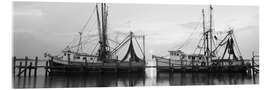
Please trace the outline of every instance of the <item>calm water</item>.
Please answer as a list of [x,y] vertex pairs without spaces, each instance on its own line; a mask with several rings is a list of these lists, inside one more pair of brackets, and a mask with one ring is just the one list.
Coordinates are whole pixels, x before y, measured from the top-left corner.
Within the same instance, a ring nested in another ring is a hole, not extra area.
[[193,85],[224,85],[247,84],[258,84],[259,80],[259,75],[256,75],[253,77],[249,75],[238,73],[156,73],[155,69],[151,68],[147,69],[146,68],[146,73],[117,73],[119,74],[113,73],[91,73],[87,75],[83,75],[55,76],[50,76],[46,77],[40,74],[36,78],[34,77],[22,77],[18,78],[18,77],[13,78],[14,89],[15,88],[54,88],[77,87],[117,87],[121,86],[125,87],[132,86],[170,86]]

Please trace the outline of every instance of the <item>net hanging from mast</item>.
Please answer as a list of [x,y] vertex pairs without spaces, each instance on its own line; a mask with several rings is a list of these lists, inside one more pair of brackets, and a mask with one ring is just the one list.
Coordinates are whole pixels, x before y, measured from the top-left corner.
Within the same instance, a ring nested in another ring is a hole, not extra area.
[[132,37],[133,37],[131,33],[129,41],[130,42],[127,53],[126,53],[121,61],[122,62],[127,61],[125,60],[129,60],[131,62],[136,61],[134,62],[139,62],[143,60],[139,58],[136,53],[134,47]]

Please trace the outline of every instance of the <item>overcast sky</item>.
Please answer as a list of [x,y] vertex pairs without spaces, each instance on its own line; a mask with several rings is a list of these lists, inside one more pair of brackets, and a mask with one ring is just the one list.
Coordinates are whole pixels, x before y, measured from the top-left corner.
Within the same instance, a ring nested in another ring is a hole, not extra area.
[[[13,2],[13,23],[14,55],[19,57],[26,56],[43,56],[43,52],[57,53],[61,51],[65,46],[73,40],[78,38],[77,32],[81,31],[90,16],[92,17],[91,21],[87,24],[87,27],[82,31],[87,32],[83,35],[90,34],[89,41],[92,41],[91,46],[93,46],[97,43],[95,39],[97,34],[95,13],[93,12],[95,3],[77,3],[35,2]],[[146,4],[108,4],[109,8],[108,25],[110,38],[116,40],[115,34],[119,32],[127,33],[127,32],[132,31],[136,34],[146,34],[146,50],[147,58],[151,59],[151,54],[164,56],[168,54],[168,50],[175,50],[184,45],[182,50],[187,53],[192,53],[198,42],[202,31],[201,25],[202,19],[201,9],[204,8],[208,11],[209,5],[168,5]],[[258,6],[219,6],[213,5],[214,11],[214,23],[215,31],[222,31],[220,32],[228,31],[228,28],[233,28],[241,51],[244,58],[250,58],[252,51],[259,51],[259,34],[258,21],[259,17]],[[226,34],[220,34],[219,37],[221,38]],[[122,52],[125,53],[124,49]],[[122,40],[120,39],[116,41]]]

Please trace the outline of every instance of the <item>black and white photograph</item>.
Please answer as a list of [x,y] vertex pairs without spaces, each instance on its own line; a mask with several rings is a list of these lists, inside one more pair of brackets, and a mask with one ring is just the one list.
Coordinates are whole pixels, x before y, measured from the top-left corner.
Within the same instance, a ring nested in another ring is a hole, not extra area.
[[12,77],[12,88],[16,89],[31,88],[79,88],[102,87],[117,87],[180,86],[185,86],[240,85],[256,85],[260,84],[259,76],[260,72],[259,29],[259,5],[231,5],[203,4],[179,4],[121,3],[99,2],[55,2],[21,1],[12,1],[12,56],[10,60],[12,63],[12,69],[11,73]]

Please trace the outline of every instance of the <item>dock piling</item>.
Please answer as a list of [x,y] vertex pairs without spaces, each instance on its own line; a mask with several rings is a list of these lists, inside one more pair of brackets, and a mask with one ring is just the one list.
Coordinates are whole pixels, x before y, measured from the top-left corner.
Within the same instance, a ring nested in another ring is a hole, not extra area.
[[35,78],[37,74],[37,67],[38,61],[38,57],[35,57],[35,61],[34,74]]
[[46,61],[45,74],[45,76],[47,76],[48,70],[48,61]]
[[118,72],[118,62],[116,62],[115,66],[116,64],[114,71],[114,72]]
[[28,71],[29,75],[27,76],[31,77],[31,72],[32,66],[32,62],[30,62],[30,64],[28,68],[30,70]]
[[13,76],[15,76],[16,64],[16,57],[14,55],[13,59],[13,63],[12,61],[13,67],[12,71],[13,69]]
[[28,58],[29,57],[25,56],[25,60],[24,73],[24,78],[27,74],[27,70]]
[[19,68],[17,76],[20,77],[22,65],[22,61],[21,63],[20,61]]
[[169,69],[172,69],[171,63],[171,59],[169,59]]
[[155,59],[156,63],[156,67],[157,65],[156,70],[159,71],[158,60],[157,58]]

